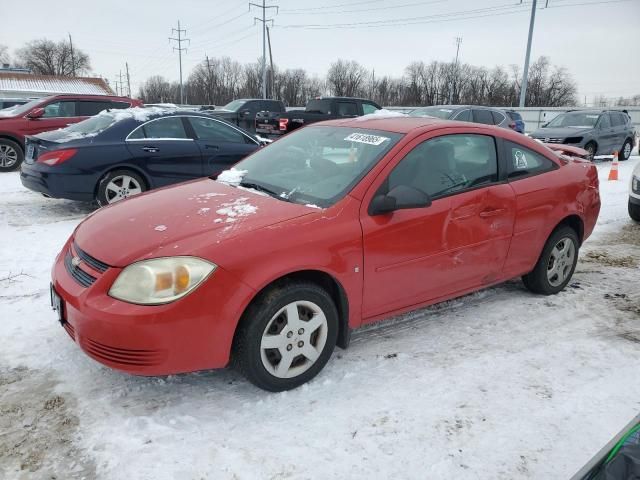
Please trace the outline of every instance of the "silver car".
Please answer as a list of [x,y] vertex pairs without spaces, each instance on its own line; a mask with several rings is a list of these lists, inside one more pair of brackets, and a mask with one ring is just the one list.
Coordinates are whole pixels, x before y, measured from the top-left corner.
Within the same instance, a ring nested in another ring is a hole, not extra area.
[[422,107],[416,108],[408,113],[409,116],[428,116],[446,119],[493,125],[505,128],[516,130],[516,124],[504,111],[497,108],[480,106],[458,105],[436,105],[438,106]]

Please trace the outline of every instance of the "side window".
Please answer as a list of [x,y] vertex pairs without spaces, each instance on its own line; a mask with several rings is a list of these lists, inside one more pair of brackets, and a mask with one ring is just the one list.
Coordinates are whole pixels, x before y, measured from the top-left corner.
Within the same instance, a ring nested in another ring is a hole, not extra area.
[[144,127],[137,128],[137,126],[127,137],[127,139],[144,139],[145,137],[144,131]]
[[610,113],[609,116],[610,116],[611,124],[614,128],[615,127],[625,126],[627,122],[626,121],[627,117],[625,114],[621,113]]
[[263,110],[262,105],[263,102],[259,101],[249,101],[251,102],[247,102],[240,108],[239,112],[240,111],[248,110],[251,114],[256,114],[258,111]]
[[76,117],[76,101],[60,101],[58,102],[54,102],[49,104],[44,107],[44,111],[43,118],[70,117]]
[[198,139],[220,142],[241,143],[245,143],[245,137],[238,131],[218,121],[201,117],[189,117],[189,120],[195,132]]
[[379,109],[377,107],[369,103],[363,103],[365,102],[362,103],[363,113],[365,115],[370,114],[375,112]]
[[507,170],[508,176],[511,179],[521,176],[543,173],[554,169],[555,165],[552,161],[541,155],[527,148],[515,143],[505,140],[505,145],[507,153],[507,158],[508,166]]
[[455,120],[461,121],[472,122],[472,119],[471,110],[467,109],[463,110],[456,115]]
[[337,102],[338,111],[337,114],[339,116],[358,116],[358,111],[356,103],[352,102]]
[[188,138],[185,131],[184,126],[180,117],[167,117],[151,121],[144,125],[143,127],[146,138],[163,139],[184,139]]
[[87,101],[81,101],[76,103],[76,112],[78,116],[93,116],[106,109],[111,108],[111,102]]
[[425,141],[417,146],[403,158],[390,174],[388,180],[388,189],[390,190],[400,185],[408,186],[419,189],[428,194],[434,199],[456,192],[495,182],[498,178],[497,157],[494,137],[482,135],[462,134],[460,135],[448,135]]
[[479,109],[473,109],[473,121],[476,123],[480,123],[484,124],[493,125],[494,123],[493,117],[491,111],[487,110]]
[[114,102],[109,102],[110,104],[110,106],[106,108],[115,109],[126,109],[130,107],[130,104],[129,104],[125,102],[121,102],[113,101]]
[[598,122],[598,127],[602,129],[610,128],[612,126],[611,125],[608,114],[602,114],[599,119]]
[[499,112],[495,111],[491,111],[491,112],[493,119],[493,123],[494,125],[498,125],[505,120],[505,116]]

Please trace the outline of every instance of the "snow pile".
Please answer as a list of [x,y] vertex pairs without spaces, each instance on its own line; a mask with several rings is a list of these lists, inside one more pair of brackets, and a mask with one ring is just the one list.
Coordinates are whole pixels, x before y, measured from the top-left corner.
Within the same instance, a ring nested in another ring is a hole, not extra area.
[[367,114],[356,118],[357,121],[363,120],[367,120],[377,118],[405,117],[409,116],[404,113],[398,111],[394,111],[385,109],[381,109],[369,114]]
[[217,178],[217,181],[231,186],[237,186],[241,183],[243,178],[249,172],[246,170],[238,170],[235,168],[231,168],[220,173]]
[[223,208],[217,210],[216,214],[228,216],[225,221],[229,223],[235,221],[239,217],[245,217],[254,213],[257,211],[257,207],[246,203],[249,198],[241,197],[230,203],[222,203]]
[[268,144],[273,142],[273,140],[271,139],[266,138],[259,135],[255,135],[258,141]]

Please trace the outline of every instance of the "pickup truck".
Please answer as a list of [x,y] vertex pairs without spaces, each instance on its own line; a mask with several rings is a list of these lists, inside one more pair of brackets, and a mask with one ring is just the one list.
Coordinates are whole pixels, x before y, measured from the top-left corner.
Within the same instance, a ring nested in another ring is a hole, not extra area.
[[214,115],[240,127],[246,130],[253,131],[255,126],[256,116],[257,112],[265,112],[271,114],[280,114],[287,111],[283,102],[278,100],[248,99],[238,99],[231,102],[219,109],[211,110],[207,110],[207,114]]
[[357,98],[343,97],[323,97],[309,101],[304,110],[292,110],[286,113],[274,114],[267,112],[260,112],[256,115],[255,126],[256,133],[265,135],[276,136],[283,135],[302,126],[321,121],[342,118],[349,118],[369,114],[381,109],[379,105],[370,100]]

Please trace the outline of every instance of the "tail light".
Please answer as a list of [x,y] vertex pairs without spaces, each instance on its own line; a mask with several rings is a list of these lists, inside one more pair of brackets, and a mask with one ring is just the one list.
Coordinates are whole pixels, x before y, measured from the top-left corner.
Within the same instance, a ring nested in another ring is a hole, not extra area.
[[290,119],[285,118],[281,118],[280,120],[279,118],[279,130],[284,131],[286,131],[289,120]]
[[55,166],[65,162],[71,158],[77,153],[77,149],[63,149],[45,153],[39,156],[37,162],[46,164],[50,166]]
[[516,129],[516,123],[514,122],[511,122],[511,124],[510,122],[508,126],[510,126],[508,127],[514,130]]

